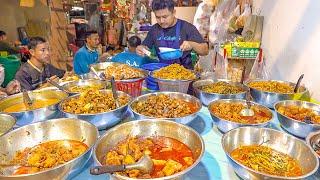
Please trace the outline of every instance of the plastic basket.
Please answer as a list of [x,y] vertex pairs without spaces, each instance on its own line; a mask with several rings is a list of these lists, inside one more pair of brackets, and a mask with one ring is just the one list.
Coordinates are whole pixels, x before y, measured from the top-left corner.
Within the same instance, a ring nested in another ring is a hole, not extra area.
[[117,90],[122,91],[128,94],[133,97],[136,97],[141,95],[142,91],[142,84],[144,80],[144,78],[140,79],[127,81],[116,81],[116,86]]
[[159,86],[159,90],[161,91],[178,92],[184,93],[188,93],[188,91],[190,84],[193,81],[183,81],[173,80],[175,81],[169,80],[165,80],[157,79],[158,84]]

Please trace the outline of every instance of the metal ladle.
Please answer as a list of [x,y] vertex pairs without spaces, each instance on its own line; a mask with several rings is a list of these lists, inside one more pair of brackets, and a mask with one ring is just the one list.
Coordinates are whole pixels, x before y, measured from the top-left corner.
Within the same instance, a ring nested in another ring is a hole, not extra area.
[[31,107],[33,104],[33,102],[30,97],[27,91],[25,90],[23,90],[22,94],[23,92],[23,99],[24,103],[27,107]]
[[152,160],[148,155],[144,155],[138,162],[133,164],[127,165],[115,165],[101,166],[97,166],[90,169],[90,174],[94,175],[98,175],[106,173],[121,172],[126,170],[130,170],[135,169],[139,170],[145,173],[151,173],[153,169],[153,165],[154,165]]
[[[243,116],[252,116],[254,115],[254,111],[251,109],[250,94],[250,90],[249,88],[246,92],[246,107],[240,111],[240,115]],[[246,68],[245,65],[242,72],[241,83],[244,84],[245,74]]]
[[58,89],[67,93],[71,93],[65,89],[65,88],[61,86],[57,83],[48,78],[47,81],[48,82],[52,85],[58,88]]
[[301,82],[304,76],[304,74],[302,74],[299,78],[296,84],[294,89],[294,93],[297,93],[299,89]]
[[118,100],[118,96],[116,88],[115,81],[114,77],[112,75],[111,80],[111,84],[113,97],[115,101],[116,105],[116,108],[120,107],[119,101]]
[[94,67],[91,66],[90,69],[95,75],[99,80],[104,80],[98,73],[94,68]]

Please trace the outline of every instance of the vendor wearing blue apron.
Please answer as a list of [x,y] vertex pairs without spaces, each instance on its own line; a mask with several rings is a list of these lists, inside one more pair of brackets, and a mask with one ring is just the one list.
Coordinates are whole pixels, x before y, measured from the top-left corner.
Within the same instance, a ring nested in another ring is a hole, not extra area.
[[[192,69],[191,51],[193,50],[199,55],[208,55],[208,46],[200,34],[196,27],[189,23],[183,20],[175,18],[174,0],[153,0],[152,5],[152,9],[155,15],[158,24],[153,25],[151,29],[148,33],[146,38],[141,45],[137,47],[137,54],[144,56],[146,51],[144,49],[148,50],[155,46],[158,57],[161,63],[165,63],[169,64],[176,63],[180,64],[187,68]],[[180,49],[183,51],[183,55],[178,59],[166,60],[162,59],[159,55],[160,51],[159,47],[165,47],[169,48]]]

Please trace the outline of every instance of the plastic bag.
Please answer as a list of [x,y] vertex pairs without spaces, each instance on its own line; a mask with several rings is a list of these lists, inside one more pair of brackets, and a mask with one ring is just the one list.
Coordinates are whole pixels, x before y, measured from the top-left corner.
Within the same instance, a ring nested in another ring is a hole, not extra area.
[[228,79],[228,70],[227,72],[228,66],[228,60],[227,56],[226,51],[224,51],[224,55],[223,57],[220,53],[216,53],[216,55],[214,59],[215,63],[214,61],[214,75],[215,79]]
[[270,74],[266,66],[265,59],[263,57],[263,53],[261,49],[258,53],[252,68],[249,75],[248,80],[263,79],[268,80],[270,78]]
[[199,72],[200,72],[200,78],[203,79],[214,79],[214,62],[215,54],[216,52],[212,49],[210,49],[208,55],[204,56],[200,56],[198,61],[195,67],[195,70]]
[[237,6],[234,10],[231,17],[230,16],[229,23],[228,32],[231,33],[233,33],[238,30],[239,27],[237,26],[236,21],[240,15],[240,5],[237,5]]
[[212,15],[213,11],[213,6],[209,4],[204,3],[206,2],[201,2],[198,7],[196,13],[194,17],[194,20],[193,24],[198,30],[203,37],[207,37],[207,36],[209,32],[210,16]]
[[251,15],[251,9],[250,4],[245,4],[244,10],[242,14],[240,15],[236,21],[236,25],[239,27],[244,27],[245,23],[250,15]]
[[229,21],[232,14],[237,5],[237,4],[236,0],[225,0],[227,1],[223,1],[217,8],[210,18],[210,24],[209,39],[212,44],[223,42],[226,40],[227,36],[227,32],[229,25]]

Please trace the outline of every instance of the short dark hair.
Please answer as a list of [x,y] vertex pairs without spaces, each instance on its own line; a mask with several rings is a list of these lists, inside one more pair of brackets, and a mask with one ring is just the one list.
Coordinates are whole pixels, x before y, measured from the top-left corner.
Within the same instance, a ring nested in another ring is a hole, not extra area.
[[0,31],[0,36],[2,36],[6,35],[6,32],[5,32],[1,30]]
[[93,34],[98,34],[98,32],[94,30],[88,30],[90,31],[86,31],[85,36],[85,38],[87,38]]
[[37,45],[43,43],[47,42],[46,39],[45,39],[41,37],[32,37],[31,36],[30,41],[28,45],[28,48],[31,49],[35,49]]
[[167,8],[169,11],[173,11],[174,9],[175,4],[173,0],[153,0],[152,3],[152,5],[151,6],[153,11],[155,11],[165,9]]
[[133,36],[128,39],[128,44],[132,47],[136,47],[140,45],[141,45],[141,39],[137,36]]

